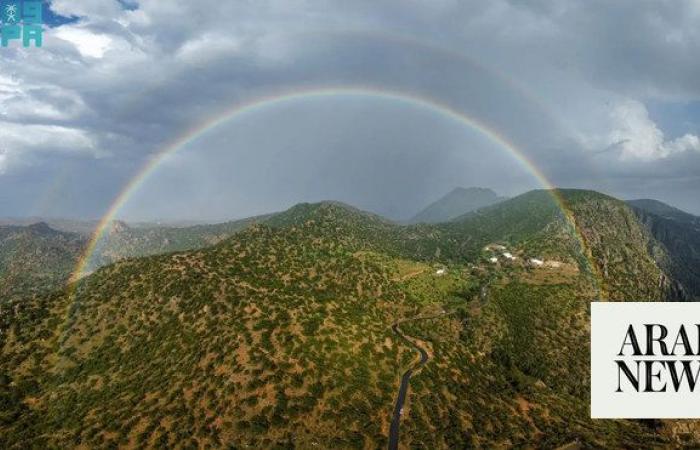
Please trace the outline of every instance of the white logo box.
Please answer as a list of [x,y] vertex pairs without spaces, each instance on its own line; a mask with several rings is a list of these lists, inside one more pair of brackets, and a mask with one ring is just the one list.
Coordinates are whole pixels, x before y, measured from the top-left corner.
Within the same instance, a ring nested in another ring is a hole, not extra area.
[[[700,334],[700,303],[658,302],[592,302],[591,307],[591,418],[700,418]],[[653,338],[661,338],[663,327],[667,328],[667,336],[662,340],[656,339],[651,342],[652,355],[647,355],[647,335],[651,334]],[[676,355],[662,355],[661,342],[665,342],[668,354],[673,351]],[[634,347],[629,329],[631,325],[639,347]],[[632,378],[628,377],[617,361],[621,361],[630,371]],[[692,391],[687,374],[698,382]],[[673,369],[677,377],[674,384]],[[639,385],[637,389],[633,381],[638,381]],[[635,355],[637,349],[643,355]],[[618,356],[622,349],[624,356]],[[660,392],[665,385],[665,392]]]

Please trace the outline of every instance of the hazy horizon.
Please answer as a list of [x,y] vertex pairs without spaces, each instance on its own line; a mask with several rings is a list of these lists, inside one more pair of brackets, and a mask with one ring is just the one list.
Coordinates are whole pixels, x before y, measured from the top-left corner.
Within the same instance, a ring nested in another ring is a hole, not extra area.
[[[331,198],[327,198],[312,200],[301,199],[286,206],[278,209],[235,216],[228,216],[205,218],[207,217],[172,217],[168,218],[158,217],[143,217],[139,218],[115,217],[113,221],[123,222],[132,226],[142,226],[157,225],[177,227],[224,223],[270,214],[282,212],[296,205],[306,203],[340,202],[367,212],[379,215],[398,223],[405,222],[409,220],[429,205],[456,189],[466,189],[475,188],[490,189],[500,196],[510,199],[531,191],[529,190],[510,195],[506,195],[494,189],[483,186],[456,186],[416,209],[411,215],[404,217],[391,217],[361,206]],[[43,221],[69,221],[79,222],[85,224],[101,222],[102,217],[28,216],[0,216],[0,225],[7,223],[13,224],[21,222],[31,224]],[[670,206],[694,215],[699,213],[677,206],[670,202],[653,197],[638,198],[620,198],[620,200],[627,201],[644,200],[648,199],[660,201]],[[591,188],[575,188],[557,187],[557,189],[582,189],[600,192],[609,195],[613,195]]]

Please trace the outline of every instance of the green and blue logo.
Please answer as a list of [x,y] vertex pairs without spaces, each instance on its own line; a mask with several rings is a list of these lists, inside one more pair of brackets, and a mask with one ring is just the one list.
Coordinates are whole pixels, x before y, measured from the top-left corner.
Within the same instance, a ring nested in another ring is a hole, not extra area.
[[0,42],[3,47],[8,47],[13,40],[21,41],[23,47],[41,47],[43,42],[43,1],[17,0],[0,0],[0,18],[1,22],[0,37]]

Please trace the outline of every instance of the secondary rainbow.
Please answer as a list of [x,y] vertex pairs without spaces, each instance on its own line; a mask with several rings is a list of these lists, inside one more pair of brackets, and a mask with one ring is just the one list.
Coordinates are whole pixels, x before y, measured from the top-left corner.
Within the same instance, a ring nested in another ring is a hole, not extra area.
[[197,140],[201,136],[225,123],[245,115],[285,103],[322,98],[341,97],[364,97],[402,103],[408,106],[432,112],[459,123],[478,132],[507,151],[546,188],[551,190],[554,199],[566,215],[566,209],[562,201],[547,178],[526,156],[523,152],[506,137],[478,119],[471,117],[446,103],[417,93],[400,91],[394,91],[381,88],[364,86],[332,86],[328,87],[314,87],[306,89],[281,92],[239,103],[223,113],[198,125],[182,135],[159,152],[136,174],[117,197],[100,221],[74,271],[71,281],[77,281],[83,276],[97,246],[111,223],[129,199],[168,156]]

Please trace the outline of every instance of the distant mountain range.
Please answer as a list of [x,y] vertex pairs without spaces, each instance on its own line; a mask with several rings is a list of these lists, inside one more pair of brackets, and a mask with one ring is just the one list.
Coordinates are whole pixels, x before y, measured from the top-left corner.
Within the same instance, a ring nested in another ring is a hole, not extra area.
[[122,221],[116,221],[111,224],[106,236],[98,245],[95,250],[95,254],[87,269],[91,271],[108,264],[127,258],[147,256],[177,251],[197,249],[215,244],[248,227],[253,224],[267,220],[272,215],[264,215],[224,223],[181,227],[173,227],[152,225],[135,227]]
[[53,229],[59,231],[70,233],[76,233],[85,235],[89,235],[95,230],[98,225],[99,221],[95,220],[81,220],[54,218],[34,217],[27,217],[25,218],[0,218],[0,226],[27,226],[39,223],[45,223]]
[[682,223],[693,225],[700,227],[700,218],[691,214],[657,200],[649,199],[640,199],[638,200],[630,200],[627,203],[634,207],[668,220],[673,220]]
[[458,187],[453,190],[441,198],[427,206],[407,222],[410,223],[435,223],[446,222],[483,207],[492,205],[507,199],[499,196],[490,189],[474,187],[466,188]]
[[[255,224],[265,223],[272,226],[298,221],[297,214],[303,214],[304,208],[312,208],[313,204],[301,204],[283,213],[277,213],[216,224],[173,227],[142,223],[134,225],[119,221],[112,222],[106,238],[96,249],[88,270],[92,271],[98,268],[127,258],[148,256],[178,251],[198,249],[213,245]],[[437,226],[433,229],[455,245],[436,249],[439,253],[471,257],[478,248],[465,255],[459,252],[465,248],[461,236],[468,236],[468,240],[482,243],[497,237],[493,232],[525,218],[523,226],[530,220],[536,220],[539,204],[531,204],[526,200],[540,190],[517,197],[511,203],[488,188],[456,188],[417,214],[414,219],[416,224],[423,223]],[[35,223],[28,226],[0,225],[0,274],[25,272],[29,275],[40,273],[38,269],[25,271],[9,268],[10,262],[24,266],[40,260],[48,271],[54,274],[62,273],[59,277],[43,277],[45,286],[55,287],[51,280],[67,279],[64,272],[71,270],[84,249],[97,222],[57,219],[53,219],[50,224],[43,222]],[[682,285],[687,298],[700,298],[700,218],[656,200],[645,199],[628,201],[638,219],[654,237],[654,242],[665,249],[666,261],[658,261]],[[333,205],[360,213],[387,225],[392,221],[338,202],[325,202]],[[27,223],[33,219],[12,219],[12,223]],[[16,244],[20,241],[11,238],[19,236],[24,239],[25,247]],[[482,216],[492,218],[491,223],[479,223]],[[30,282],[18,285],[36,287],[38,283]],[[56,243],[50,252],[45,248],[48,243]],[[434,222],[439,217],[445,217],[444,223]],[[478,224],[478,227],[469,227],[465,224]],[[483,207],[484,213],[474,213]],[[393,226],[389,233],[397,233]],[[7,292],[11,283],[4,285]],[[18,284],[12,283],[16,292]]]
[[[679,279],[692,280],[698,269],[674,252],[695,237],[693,217],[643,210],[639,202],[627,203],[593,191],[559,190],[568,213],[563,213],[549,191],[537,190],[481,208],[444,223],[401,225],[337,202],[300,204],[280,213],[227,224],[171,229],[136,230],[116,222],[101,257],[114,261],[67,289],[61,287],[85,241],[80,235],[56,232],[44,224],[27,227],[0,227],[0,281],[14,284],[21,273],[24,285],[43,279],[55,284],[52,293],[44,287],[0,302],[0,448],[136,447],[377,448],[387,445],[388,423],[401,374],[416,355],[392,330],[391,324],[400,319],[429,316],[436,318],[402,324],[402,331],[431,348],[431,359],[411,382],[410,400],[402,420],[401,442],[408,447],[455,448],[561,447],[628,448],[677,445],[677,422],[591,421],[588,396],[589,301],[600,300],[687,300],[695,291]],[[683,437],[695,446],[695,422],[683,422]]]
[[[45,223],[55,230],[60,231],[88,235],[93,233],[101,221],[95,220],[86,220],[44,217],[38,217],[12,218],[0,218],[0,226],[27,226],[38,223]],[[179,221],[153,222],[129,222],[128,226],[135,229],[154,228],[182,228],[193,227],[208,224],[200,221],[184,220]]]

